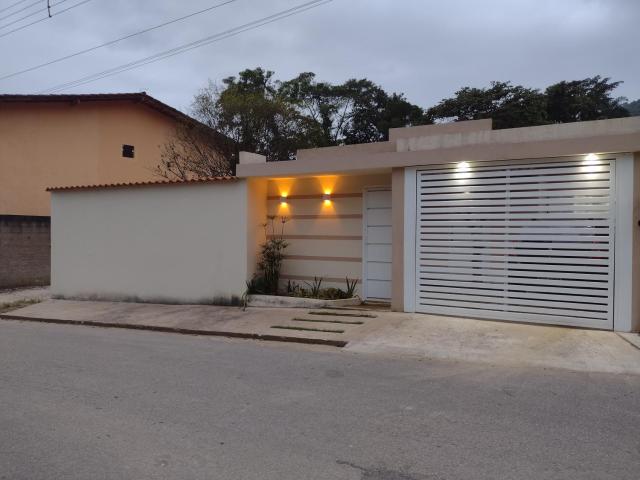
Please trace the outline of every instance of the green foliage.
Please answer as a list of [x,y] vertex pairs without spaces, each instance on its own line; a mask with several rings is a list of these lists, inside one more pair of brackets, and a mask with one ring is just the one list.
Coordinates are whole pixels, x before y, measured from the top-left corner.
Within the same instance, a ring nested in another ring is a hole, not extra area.
[[346,278],[346,290],[347,298],[351,298],[355,296],[355,293],[358,282],[358,279],[350,280],[347,276]]
[[305,72],[290,80],[278,81],[274,79],[274,72],[257,68],[241,71],[239,75],[226,78],[221,85],[210,84],[196,95],[192,107],[192,113],[194,117],[237,142],[239,149],[264,154],[269,161],[294,159],[297,149],[387,140],[389,128],[423,124],[427,120],[421,108],[408,102],[402,94],[385,92],[381,87],[366,79],[353,79],[339,85],[315,81],[315,73]]
[[[275,79],[274,72],[260,68],[242,70],[238,75],[225,78],[219,85],[211,83],[194,97],[191,113],[198,120],[233,140],[239,149],[265,155],[269,161],[292,160],[299,149],[383,141],[388,140],[389,129],[447,121],[459,121],[492,118],[495,129],[628,116],[630,111],[640,115],[640,102],[622,104],[623,99],[613,97],[612,92],[622,83],[598,76],[580,80],[558,82],[542,91],[506,82],[492,82],[488,88],[464,87],[426,111],[408,101],[402,93],[388,92],[369,79],[350,79],[340,84],[318,81],[313,72],[304,72],[291,79],[283,81]],[[201,176],[226,167],[218,158],[231,158],[229,151],[217,156],[209,150],[221,149],[222,142],[213,142],[214,148],[189,148],[191,137],[197,136],[199,146],[204,144],[192,129],[178,137],[173,148],[164,150],[164,170],[175,176]]]
[[313,298],[318,298],[321,290],[321,285],[323,280],[321,276],[320,278],[314,276],[314,279],[312,283],[306,282],[305,283],[309,288],[309,296]]
[[427,110],[427,116],[434,120],[455,121],[474,120],[492,118],[494,129],[507,128],[546,124],[546,97],[537,90],[513,85],[509,82],[492,82],[490,88],[478,88],[464,87],[456,92],[454,97],[442,100],[439,104]]
[[[263,224],[265,231],[265,242],[261,245],[260,258],[258,264],[259,276],[253,279],[251,287],[260,287],[264,294],[276,295],[278,292],[281,268],[285,250],[289,245],[284,238],[284,226],[288,220],[286,217],[281,217],[269,216],[267,223]],[[277,217],[280,227],[275,223]]]
[[625,103],[622,106],[628,111],[631,116],[640,116],[640,99],[634,101]]
[[335,287],[321,288],[323,279],[315,276],[313,283],[304,282],[308,288],[304,288],[294,282],[289,281],[287,284],[287,295],[296,297],[313,298],[328,300],[332,300],[353,298],[355,295],[355,291],[358,281],[357,279],[353,280],[346,278],[347,288],[344,290]]
[[560,123],[606,119],[611,118],[628,117],[629,113],[622,105],[623,98],[615,98],[610,95],[622,82],[613,82],[608,78],[602,78],[597,76],[575,81],[563,81],[550,86],[546,89],[545,94],[547,98],[547,115],[550,123]]
[[628,116],[629,112],[622,105],[623,98],[612,98],[612,93],[622,82],[614,82],[607,78],[596,76],[582,80],[560,82],[550,86],[543,92],[507,82],[492,82],[490,88],[477,88],[465,87],[457,91],[453,97],[445,99],[427,111],[427,115],[431,121],[459,121],[492,118],[494,128],[499,129],[558,123],[615,118]]

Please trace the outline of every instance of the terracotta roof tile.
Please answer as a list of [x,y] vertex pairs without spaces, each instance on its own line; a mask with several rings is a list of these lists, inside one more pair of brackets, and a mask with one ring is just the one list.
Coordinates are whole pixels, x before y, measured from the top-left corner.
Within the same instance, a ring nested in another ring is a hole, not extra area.
[[83,185],[48,187],[45,191],[61,191],[74,190],[97,189],[119,188],[123,188],[145,186],[168,185],[200,184],[205,183],[225,182],[238,181],[237,177],[229,176],[220,176],[218,177],[210,177],[187,180],[157,180],[133,182],[127,182],[107,184]]

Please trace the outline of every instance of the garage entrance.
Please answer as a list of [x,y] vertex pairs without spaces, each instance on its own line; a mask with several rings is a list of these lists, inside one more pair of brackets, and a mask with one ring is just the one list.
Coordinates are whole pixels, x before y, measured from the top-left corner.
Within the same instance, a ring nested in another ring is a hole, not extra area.
[[613,329],[614,191],[614,161],[593,159],[582,161],[541,161],[537,163],[460,163],[451,167],[419,169],[416,173],[416,277],[415,312]]

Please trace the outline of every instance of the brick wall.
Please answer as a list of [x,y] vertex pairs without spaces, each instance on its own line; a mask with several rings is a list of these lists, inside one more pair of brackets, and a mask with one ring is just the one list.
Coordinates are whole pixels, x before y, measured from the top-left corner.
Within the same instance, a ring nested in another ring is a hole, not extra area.
[[49,285],[50,279],[50,257],[51,253],[50,230],[50,217],[42,216],[0,215],[0,289],[24,286]]

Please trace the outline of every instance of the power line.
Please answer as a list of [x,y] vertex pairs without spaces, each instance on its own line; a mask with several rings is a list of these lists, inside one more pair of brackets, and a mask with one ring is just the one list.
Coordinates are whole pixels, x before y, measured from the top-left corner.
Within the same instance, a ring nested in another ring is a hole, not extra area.
[[[40,13],[44,11],[48,11],[48,6],[26,15],[0,26],[0,30],[14,24],[18,23],[24,20]],[[68,0],[60,0],[60,1],[50,6],[53,7],[66,2]],[[7,18],[13,15],[13,14],[0,18],[0,20]]]
[[226,1],[192,13],[145,29],[92,47],[84,49],[68,55],[16,72],[2,76],[0,76],[0,81],[20,75],[29,72],[84,54],[131,38],[184,20],[213,10],[234,2],[238,0],[226,0]]
[[332,0],[313,0],[299,5],[242,25],[174,48],[115,67],[43,90],[37,93],[43,94],[46,93],[53,93],[70,88],[80,86],[89,83],[152,63],[183,53],[187,51],[219,41],[239,34],[283,19],[334,1]]
[[0,21],[10,17],[15,15],[32,7],[40,3],[41,0],[36,0],[36,1],[20,9],[13,12],[2,17],[0,17]]
[[0,13],[10,9],[14,7],[27,1],[29,0],[21,0],[17,2],[16,2],[1,9],[0,8]]
[[[7,32],[0,34],[0,38],[2,38],[16,32],[49,19],[53,17],[58,16],[68,11],[83,5],[87,3],[92,0],[84,0],[76,4],[70,6],[65,9],[59,11],[52,14],[52,17],[46,16],[45,17],[27,24],[21,26]],[[53,5],[54,6],[58,5],[67,0],[61,0],[61,1]]]

